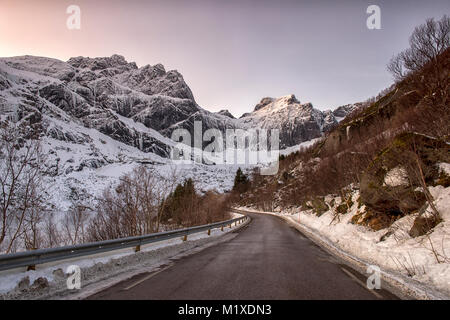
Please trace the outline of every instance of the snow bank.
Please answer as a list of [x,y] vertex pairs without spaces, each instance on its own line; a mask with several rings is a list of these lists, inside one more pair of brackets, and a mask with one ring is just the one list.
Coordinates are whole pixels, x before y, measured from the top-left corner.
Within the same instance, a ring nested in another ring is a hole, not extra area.
[[[419,298],[443,298],[448,299],[450,295],[450,188],[439,186],[429,188],[435,200],[435,204],[442,217],[443,221],[434,228],[430,234],[415,238],[410,237],[409,232],[417,215],[406,216],[396,221],[391,227],[374,232],[363,226],[352,224],[351,219],[359,211],[357,200],[359,196],[359,191],[353,193],[353,205],[349,212],[336,217],[332,209],[326,212],[318,218],[311,210],[303,211],[299,208],[272,214],[280,216],[297,225],[306,233],[317,239],[354,260],[379,266],[382,271],[409,287],[414,287]],[[338,206],[340,200],[339,196],[335,200]],[[334,198],[327,197],[327,202]]]

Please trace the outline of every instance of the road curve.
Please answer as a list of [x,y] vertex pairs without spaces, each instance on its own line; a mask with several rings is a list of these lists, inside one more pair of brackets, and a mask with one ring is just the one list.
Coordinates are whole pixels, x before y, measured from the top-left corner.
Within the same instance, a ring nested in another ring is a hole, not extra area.
[[143,274],[120,283],[90,297],[87,299],[159,299],[163,300],[176,299],[246,299],[250,300],[257,299],[399,299],[384,289],[372,291],[365,287],[366,277],[343,264],[279,218],[267,215],[249,214],[252,220],[248,225],[237,231],[238,235],[229,241],[223,242],[181,259],[153,274]]

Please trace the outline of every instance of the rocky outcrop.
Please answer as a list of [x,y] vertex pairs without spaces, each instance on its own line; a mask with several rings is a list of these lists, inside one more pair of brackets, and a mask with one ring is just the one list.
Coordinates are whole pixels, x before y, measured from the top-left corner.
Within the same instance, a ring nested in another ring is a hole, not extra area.
[[275,100],[274,98],[266,97],[267,98],[263,98],[255,107],[253,111],[257,111],[271,103]]
[[220,111],[216,113],[218,114],[232,119],[236,119],[235,118],[229,111],[230,110],[225,109],[224,110],[220,110]]
[[322,111],[315,109],[311,103],[306,103],[302,104],[293,94],[278,98],[263,98],[255,107],[253,112],[245,114],[238,120],[239,126],[245,128],[255,128],[260,127],[268,130],[273,129],[278,129],[280,136],[280,147],[284,148],[298,144],[321,136],[325,132],[337,124],[337,120],[331,111]]
[[[360,186],[361,202],[371,210],[374,216],[387,216],[385,220],[391,223],[399,217],[416,212],[422,211],[426,202],[426,196],[422,187],[421,174],[427,185],[433,185],[439,177],[439,171],[435,164],[441,162],[450,162],[450,147],[446,142],[413,133],[404,133],[397,136],[393,141],[390,146],[383,150],[372,162],[362,175]],[[421,226],[427,219],[419,219],[416,225]],[[415,232],[421,228],[417,227]]]
[[349,104],[337,107],[336,109],[332,111],[333,115],[337,118],[343,119],[344,118],[349,114],[363,107],[363,103],[356,103],[352,104]]

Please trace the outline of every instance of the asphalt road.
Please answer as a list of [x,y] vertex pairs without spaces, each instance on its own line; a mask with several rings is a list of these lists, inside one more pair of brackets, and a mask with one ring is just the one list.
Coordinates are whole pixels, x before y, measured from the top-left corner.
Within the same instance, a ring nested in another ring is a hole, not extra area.
[[134,277],[89,297],[89,299],[214,299],[375,299],[397,299],[397,297],[384,289],[376,290],[368,290],[365,285],[367,277],[343,264],[279,218],[265,215],[249,214],[253,220],[248,225],[236,231],[238,235],[229,241],[223,242],[176,261],[151,274],[147,273]]

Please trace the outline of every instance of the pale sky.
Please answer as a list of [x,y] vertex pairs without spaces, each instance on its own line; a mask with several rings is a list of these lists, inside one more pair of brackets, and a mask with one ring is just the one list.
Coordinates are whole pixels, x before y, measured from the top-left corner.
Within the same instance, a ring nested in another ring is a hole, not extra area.
[[[231,0],[122,0],[0,0],[0,56],[34,55],[57,58],[65,61],[72,56],[110,56],[115,53],[122,55],[129,61],[134,61],[140,66],[161,63],[169,70],[175,69],[182,73],[200,106],[212,112],[227,108],[236,116],[249,111],[265,96],[276,97],[293,93],[302,102],[312,102],[315,107],[323,110],[354,102],[365,100],[391,84],[392,80],[385,67],[391,56],[407,47],[408,38],[415,26],[424,22],[429,16],[438,19],[450,12],[450,0],[369,1]],[[370,30],[366,27],[367,7],[374,4],[381,8],[381,30]],[[67,15],[66,10],[69,5],[78,5],[81,10],[81,30],[69,30],[66,26]]]

